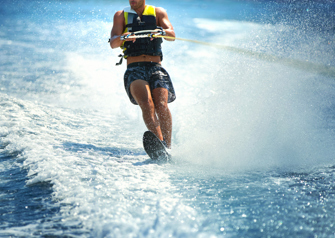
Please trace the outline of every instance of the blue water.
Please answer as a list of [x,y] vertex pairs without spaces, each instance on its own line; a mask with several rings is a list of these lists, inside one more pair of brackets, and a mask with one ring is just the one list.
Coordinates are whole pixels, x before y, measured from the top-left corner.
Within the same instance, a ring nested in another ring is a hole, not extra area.
[[211,46],[182,41],[163,42],[164,59],[163,65],[171,75],[178,99],[169,106],[173,115],[173,162],[164,164],[151,162],[143,150],[141,139],[145,129],[140,110],[129,102],[123,87],[123,76],[126,66],[115,66],[120,50],[111,50],[108,43],[114,13],[127,5],[128,1],[81,0],[69,1],[1,0],[0,8],[0,237],[285,237],[335,237],[335,59],[335,4],[331,1],[218,1],[159,0],[146,3],[166,8],[178,37],[206,42]]

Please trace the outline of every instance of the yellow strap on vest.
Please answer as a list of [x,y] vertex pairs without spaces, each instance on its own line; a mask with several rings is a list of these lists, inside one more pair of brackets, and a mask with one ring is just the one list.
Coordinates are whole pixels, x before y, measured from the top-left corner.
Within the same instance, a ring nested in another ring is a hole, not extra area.
[[152,15],[156,17],[155,7],[150,5],[146,5],[145,9],[144,10],[143,15]]
[[[125,25],[129,24],[128,23],[128,12],[126,12],[124,11]],[[128,28],[124,29],[127,30],[127,29]],[[128,31],[123,31],[126,32]]]

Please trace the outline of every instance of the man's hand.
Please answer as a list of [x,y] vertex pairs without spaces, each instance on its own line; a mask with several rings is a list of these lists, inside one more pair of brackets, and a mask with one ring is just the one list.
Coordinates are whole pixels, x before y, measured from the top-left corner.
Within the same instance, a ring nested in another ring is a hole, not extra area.
[[136,38],[130,38],[128,37],[135,34],[127,32],[125,33],[124,33],[120,36],[120,40],[123,41],[132,41],[134,43],[136,40]]

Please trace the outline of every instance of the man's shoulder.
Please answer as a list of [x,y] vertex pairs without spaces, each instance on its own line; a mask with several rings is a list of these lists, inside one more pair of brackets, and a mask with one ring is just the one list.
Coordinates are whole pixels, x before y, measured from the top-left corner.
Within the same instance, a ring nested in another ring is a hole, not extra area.
[[114,20],[117,20],[122,21],[124,18],[124,10],[119,10],[121,11],[117,11],[114,15]]
[[118,11],[113,15],[116,16],[123,16],[124,10],[120,10]]

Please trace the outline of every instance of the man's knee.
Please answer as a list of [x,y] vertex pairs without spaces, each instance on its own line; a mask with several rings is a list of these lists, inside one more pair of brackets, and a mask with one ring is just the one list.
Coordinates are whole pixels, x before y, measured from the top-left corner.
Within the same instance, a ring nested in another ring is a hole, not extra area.
[[155,108],[157,112],[163,112],[163,113],[169,110],[168,107],[168,103],[163,100],[158,100],[158,102],[155,102]]
[[155,108],[154,102],[153,102],[152,98],[144,97],[139,97],[135,98],[136,101],[139,106],[143,109],[151,109],[151,110]]

